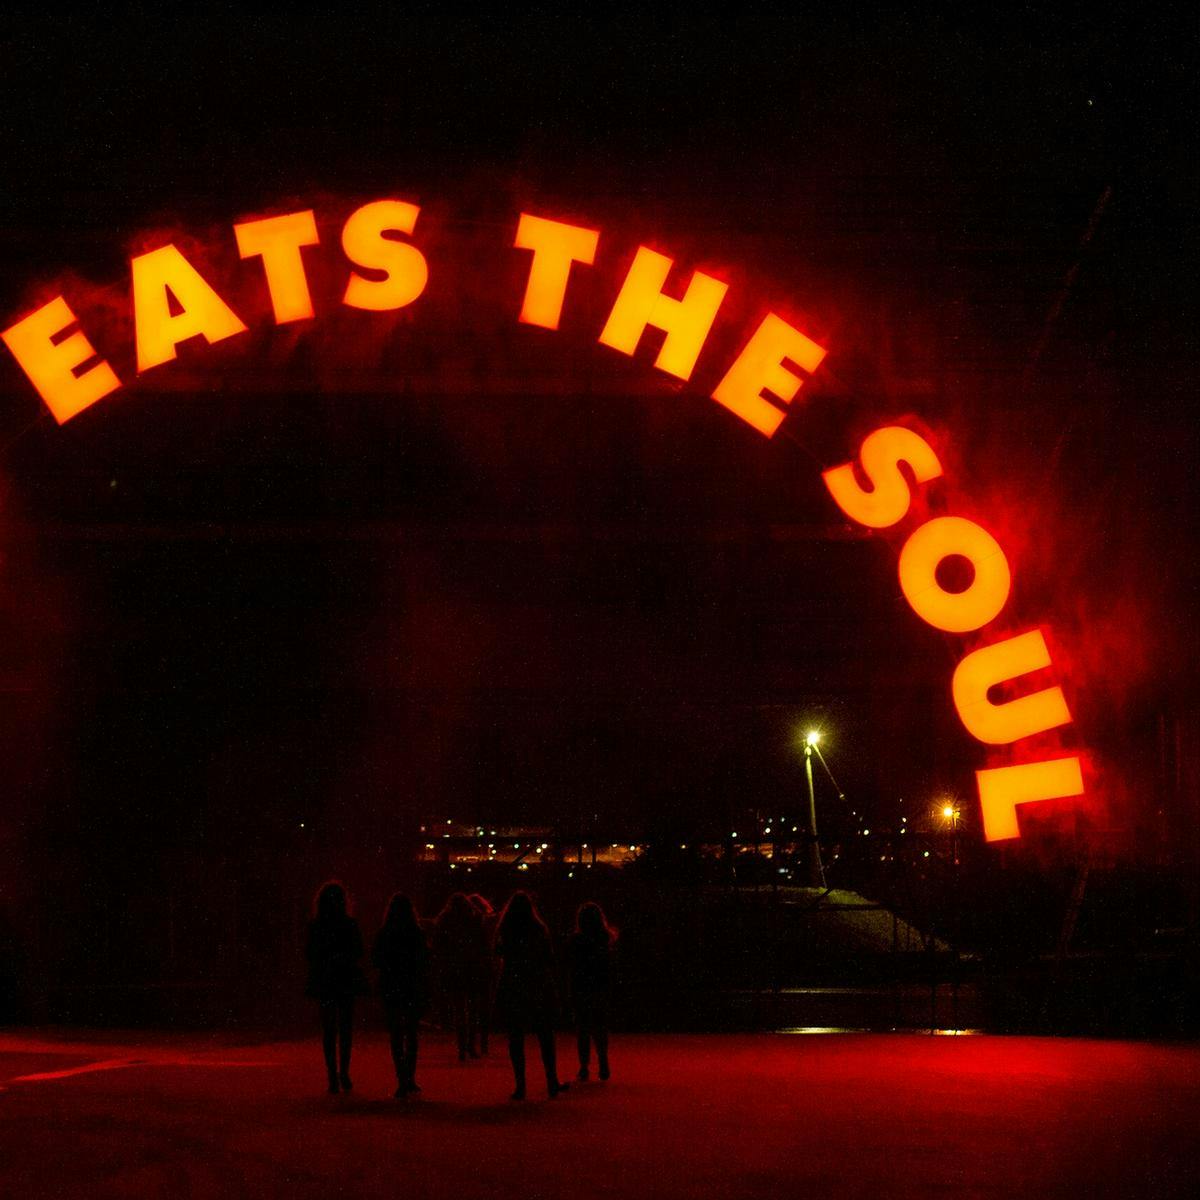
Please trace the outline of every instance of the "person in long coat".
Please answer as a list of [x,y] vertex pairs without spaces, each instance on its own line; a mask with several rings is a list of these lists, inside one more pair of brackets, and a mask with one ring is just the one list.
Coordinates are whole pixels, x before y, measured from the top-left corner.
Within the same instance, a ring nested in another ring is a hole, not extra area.
[[549,932],[528,894],[518,891],[510,898],[498,922],[495,951],[503,964],[497,992],[497,1008],[508,1030],[509,1051],[514,1075],[515,1088],[511,1099],[524,1100],[526,1093],[524,1040],[527,1032],[534,1032],[538,1042],[550,1098],[566,1090],[569,1085],[558,1080],[553,1026],[556,1010],[553,955]]
[[397,1081],[395,1096],[399,1098],[421,1091],[415,1080],[418,1051],[419,1023],[428,1003],[429,953],[425,937],[410,898],[397,892],[390,899],[383,924],[375,940],[372,952],[372,963],[379,971],[379,987],[389,1029],[391,1053]]
[[576,916],[575,930],[568,944],[568,962],[572,1004],[576,1023],[580,1081],[589,1079],[591,1043],[595,1045],[600,1080],[607,1080],[610,1076],[608,1045],[609,1004],[612,986],[612,958],[616,935],[599,904],[589,901],[580,906]]
[[352,1046],[354,999],[366,991],[366,979],[361,966],[364,950],[359,924],[349,915],[347,892],[340,882],[332,880],[322,885],[314,899],[314,912],[307,929],[306,954],[308,973],[305,993],[318,1003],[329,1092],[350,1091],[352,1087],[349,1071]]
[[487,951],[482,921],[477,910],[464,893],[456,892],[450,896],[436,921],[433,937],[433,948],[439,989],[455,1030],[459,1061],[480,1056],[474,1042],[478,1021],[476,1010],[478,998],[478,980]]

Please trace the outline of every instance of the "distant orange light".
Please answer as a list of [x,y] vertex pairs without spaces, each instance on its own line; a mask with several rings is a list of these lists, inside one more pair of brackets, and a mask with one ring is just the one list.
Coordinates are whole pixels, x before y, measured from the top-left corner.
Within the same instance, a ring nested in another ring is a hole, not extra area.
[[728,288],[726,283],[698,271],[694,272],[682,300],[677,300],[663,294],[662,290],[674,261],[642,245],[638,250],[599,339],[600,343],[633,356],[647,325],[665,331],[666,336],[655,363],[656,367],[685,381],[689,379]]
[[[915,613],[932,626],[950,632],[971,632],[988,623],[1003,609],[1011,589],[1011,575],[1004,552],[994,538],[977,524],[964,518],[948,516],[934,518],[922,525],[910,536],[902,549],[899,560],[899,577],[901,588]],[[960,555],[971,561],[975,577],[964,592],[947,592],[937,580],[936,572],[943,559]]]
[[1002,683],[1052,665],[1043,633],[1038,629],[977,650],[965,657],[954,672],[952,686],[954,703],[965,728],[980,741],[991,744],[1006,744],[1068,723],[1072,720],[1060,687],[1052,687],[998,705],[988,699],[988,690]]
[[594,261],[599,239],[598,231],[521,213],[514,244],[517,249],[533,250],[533,261],[519,318],[521,322],[551,329],[559,327],[571,266],[577,262],[590,266]]
[[59,296],[12,326],[1,335],[6,345],[29,378],[58,423],[62,424],[122,385],[107,361],[101,360],[86,371],[77,374],[79,368],[96,356],[96,352],[81,329],[56,342],[78,319],[63,297]]

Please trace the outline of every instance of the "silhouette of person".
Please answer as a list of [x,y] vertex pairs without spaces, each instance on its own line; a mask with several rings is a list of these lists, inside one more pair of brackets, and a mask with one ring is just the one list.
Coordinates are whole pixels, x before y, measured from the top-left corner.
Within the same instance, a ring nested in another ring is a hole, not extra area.
[[433,946],[439,981],[456,1035],[459,1062],[478,1057],[479,1053],[474,1044],[474,1035],[477,1018],[474,1010],[478,999],[478,978],[487,953],[482,923],[476,909],[461,891],[450,896],[436,921]]
[[489,1036],[496,978],[496,961],[490,950],[494,937],[497,915],[489,901],[479,893],[473,893],[468,898],[478,914],[482,934],[472,1013],[474,1019],[473,1034],[477,1032],[479,1052],[486,1056],[489,1051]]
[[601,907],[594,902],[586,902],[577,910],[575,929],[568,946],[568,960],[571,995],[576,1021],[579,1064],[578,1079],[589,1079],[591,1042],[595,1044],[600,1080],[607,1080],[610,1076],[608,1053],[608,1018],[612,981],[612,949],[616,940],[616,931],[609,925]]
[[537,1036],[550,1098],[568,1089],[569,1085],[558,1080],[553,1025],[555,1006],[552,950],[549,932],[527,892],[517,891],[508,901],[498,923],[495,950],[503,962],[497,995],[497,1005],[508,1030],[509,1051],[515,1080],[514,1100],[523,1100],[526,1094],[524,1041],[527,1032],[532,1031]]
[[410,898],[397,892],[390,899],[383,924],[374,942],[371,960],[380,973],[380,990],[389,1029],[391,1053],[397,1081],[395,1096],[401,1098],[421,1090],[415,1081],[418,1047],[419,1021],[424,1012],[428,997],[429,951]]
[[340,882],[332,880],[322,885],[314,900],[314,914],[308,925],[306,948],[308,971],[306,994],[318,1002],[329,1092],[350,1091],[352,1086],[349,1070],[351,1054],[354,998],[366,991],[366,979],[360,964],[363,956],[363,941],[357,921],[349,915],[347,892]]

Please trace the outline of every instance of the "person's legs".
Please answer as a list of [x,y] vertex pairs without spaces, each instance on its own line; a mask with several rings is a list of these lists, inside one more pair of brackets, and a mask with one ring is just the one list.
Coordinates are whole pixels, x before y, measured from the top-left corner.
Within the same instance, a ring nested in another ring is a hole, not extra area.
[[525,1054],[524,1041],[525,1031],[523,1027],[513,1025],[509,1027],[508,1038],[509,1054],[514,1076],[515,1087],[512,1099],[525,1099]]
[[354,1003],[353,998],[347,998],[337,1004],[339,1056],[339,1082],[343,1090],[351,1090],[352,1085],[349,1073],[352,1045],[353,1013]]
[[558,1081],[556,1065],[556,1047],[553,1029],[548,1023],[544,1023],[537,1029],[537,1037],[543,1065],[547,1082],[548,1093],[552,1097],[569,1086]]
[[590,1051],[590,1038],[588,1028],[585,1022],[580,1020],[577,1033],[577,1045],[579,1064],[579,1070],[578,1075],[580,1079],[587,1079],[589,1073]]
[[482,987],[477,998],[479,1034],[479,1047],[481,1054],[486,1056],[489,1052],[489,1031],[491,1016],[490,993],[486,982]]
[[602,1006],[597,1008],[593,1016],[592,1034],[596,1047],[599,1072],[599,1077],[602,1081],[610,1078],[610,1071],[608,1055],[608,1023],[607,1012]]
[[465,1061],[468,1053],[470,1036],[469,1027],[468,994],[461,988],[452,993],[451,1002],[459,1061]]
[[398,1087],[398,1090],[404,1086],[407,1072],[406,1035],[406,1026],[402,1010],[397,1004],[386,1003],[385,1010],[389,1035],[390,1050]]
[[419,1090],[415,1082],[415,1075],[418,1053],[418,1039],[419,1017],[414,1013],[409,1013],[405,1019],[405,1037],[406,1041],[405,1066],[405,1083],[409,1090]]
[[319,1005],[319,1013],[321,1026],[323,1054],[327,1070],[329,1090],[335,1094],[338,1090],[338,1079],[336,1055],[336,1004],[322,1001]]
[[465,1014],[467,1034],[466,1041],[466,1048],[468,1056],[472,1058],[480,1057],[477,1049],[479,1033],[479,1011],[477,991],[472,987],[465,993]]
[[579,1065],[578,1079],[587,1080],[589,1072],[591,1041],[591,1027],[592,1021],[590,1007],[585,999],[577,999],[575,1004],[577,1025],[577,1046]]

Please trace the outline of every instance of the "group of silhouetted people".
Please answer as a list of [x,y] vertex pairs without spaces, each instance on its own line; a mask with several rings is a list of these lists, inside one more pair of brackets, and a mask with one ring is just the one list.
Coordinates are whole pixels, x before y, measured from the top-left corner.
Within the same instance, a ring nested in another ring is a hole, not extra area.
[[[537,1038],[550,1098],[570,1087],[558,1079],[554,1030],[559,1005],[551,934],[528,893],[518,890],[498,915],[483,896],[454,893],[427,931],[408,896],[397,893],[390,900],[369,959],[378,972],[378,990],[386,1015],[399,1098],[421,1091],[415,1082],[420,1022],[430,1003],[434,983],[454,1031],[460,1062],[486,1054],[492,1008],[506,1027],[515,1086],[511,1099],[522,1100],[526,1095],[525,1038],[530,1032]],[[307,938],[308,981],[305,993],[318,1003],[329,1092],[351,1091],[350,1064],[355,1000],[370,991],[363,963],[365,948],[357,921],[349,913],[346,889],[333,880],[318,890]],[[612,949],[617,937],[599,905],[591,901],[579,907],[567,954],[569,989],[576,1022],[580,1080],[589,1079],[593,1044],[600,1080],[609,1079],[608,1017],[612,978]]]

